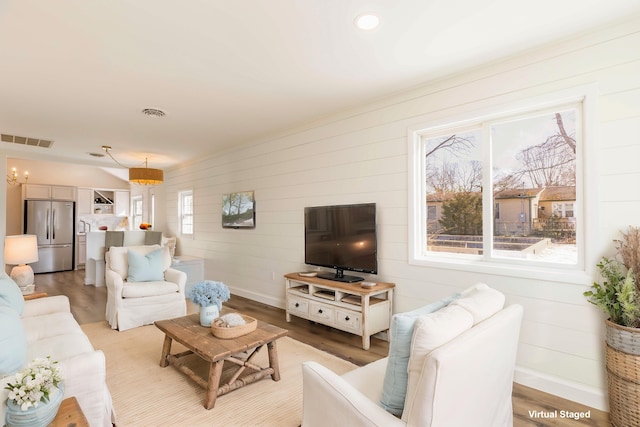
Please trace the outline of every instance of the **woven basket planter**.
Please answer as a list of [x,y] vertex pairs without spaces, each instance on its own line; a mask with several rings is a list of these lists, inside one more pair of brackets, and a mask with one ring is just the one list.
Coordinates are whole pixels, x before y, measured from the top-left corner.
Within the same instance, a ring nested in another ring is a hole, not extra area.
[[640,329],[624,327],[606,320],[606,363],[610,413],[610,421],[616,427],[640,427]]
[[640,355],[640,328],[632,328],[619,325],[608,320],[606,320],[606,343],[613,348],[629,354]]

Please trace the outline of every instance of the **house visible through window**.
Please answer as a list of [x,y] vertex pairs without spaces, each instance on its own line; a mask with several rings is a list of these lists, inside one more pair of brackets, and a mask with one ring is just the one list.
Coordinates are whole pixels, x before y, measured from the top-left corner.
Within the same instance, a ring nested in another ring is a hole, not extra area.
[[183,235],[193,235],[193,191],[191,190],[179,192],[179,211],[180,233]]
[[479,257],[492,260],[511,259],[574,265],[578,263],[577,233],[579,229],[581,201],[576,187],[580,185],[577,172],[583,147],[581,137],[582,103],[573,103],[512,115],[497,115],[449,127],[441,126],[416,130],[411,136],[413,151],[414,176],[421,181],[414,184],[413,196],[421,198],[413,205],[427,210],[422,214],[415,213],[413,219],[426,218],[426,223],[413,224],[416,257]]

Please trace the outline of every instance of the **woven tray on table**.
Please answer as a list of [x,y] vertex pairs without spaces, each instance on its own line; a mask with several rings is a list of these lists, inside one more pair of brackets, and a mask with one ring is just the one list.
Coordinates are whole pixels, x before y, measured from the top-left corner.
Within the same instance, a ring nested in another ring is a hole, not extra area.
[[220,326],[225,322],[219,318],[214,320],[211,324],[212,333],[215,337],[223,339],[230,339],[245,335],[253,331],[257,328],[257,321],[255,318],[242,314],[241,315],[245,321],[245,324],[233,327]]

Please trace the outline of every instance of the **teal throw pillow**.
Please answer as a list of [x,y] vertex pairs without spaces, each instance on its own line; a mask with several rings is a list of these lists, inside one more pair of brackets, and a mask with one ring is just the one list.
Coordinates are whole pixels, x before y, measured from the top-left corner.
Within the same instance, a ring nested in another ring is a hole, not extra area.
[[25,331],[19,314],[11,308],[6,306],[0,306],[0,378],[15,373],[24,367],[27,361],[27,344]]
[[128,274],[127,281],[132,282],[159,281],[164,280],[163,261],[163,249],[157,249],[145,255],[133,250],[128,250]]
[[388,358],[380,404],[386,410],[392,414],[400,417],[403,411],[408,383],[408,366],[414,325],[419,317],[436,311],[446,306],[455,299],[459,298],[461,294],[456,294],[412,311],[393,315],[390,327],[390,341]]
[[9,307],[16,311],[18,315],[22,315],[24,307],[24,298],[18,286],[5,272],[0,272],[0,306],[4,306]]

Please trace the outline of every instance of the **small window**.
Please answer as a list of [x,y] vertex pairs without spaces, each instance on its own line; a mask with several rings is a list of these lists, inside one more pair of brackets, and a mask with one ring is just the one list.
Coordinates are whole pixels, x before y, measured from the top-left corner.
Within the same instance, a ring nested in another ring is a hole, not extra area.
[[180,234],[185,235],[193,235],[194,231],[194,226],[193,195],[193,191],[191,190],[179,192],[179,216]]
[[155,195],[153,192],[150,197],[150,220],[151,224],[155,224]]
[[143,200],[142,196],[133,196],[132,199],[132,209],[133,229],[135,230],[139,229],[140,224],[143,222]]

